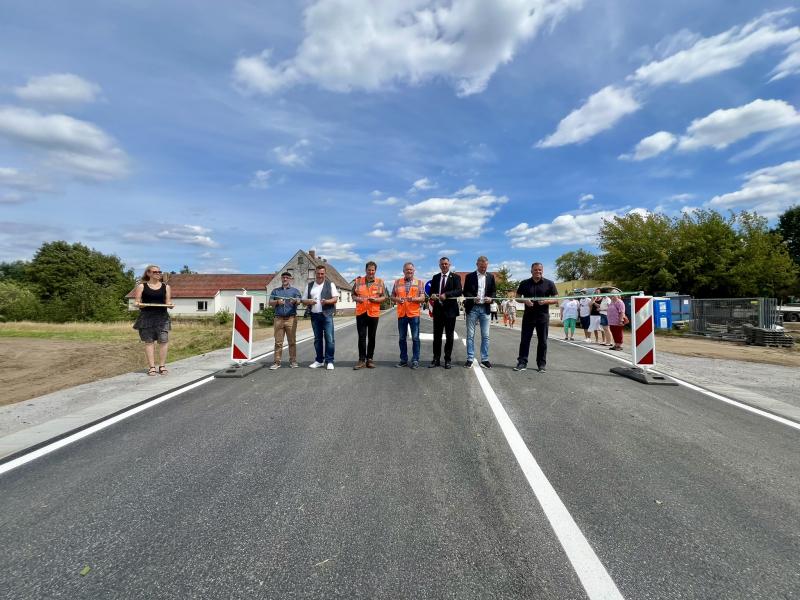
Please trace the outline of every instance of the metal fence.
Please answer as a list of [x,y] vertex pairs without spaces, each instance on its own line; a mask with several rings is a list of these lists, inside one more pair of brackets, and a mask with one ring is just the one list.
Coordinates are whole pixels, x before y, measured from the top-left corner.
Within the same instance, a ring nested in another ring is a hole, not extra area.
[[693,333],[728,339],[745,339],[745,334],[742,329],[745,324],[754,327],[771,328],[779,324],[779,314],[777,310],[777,301],[773,298],[735,298],[733,299],[693,299],[692,304],[692,329]]

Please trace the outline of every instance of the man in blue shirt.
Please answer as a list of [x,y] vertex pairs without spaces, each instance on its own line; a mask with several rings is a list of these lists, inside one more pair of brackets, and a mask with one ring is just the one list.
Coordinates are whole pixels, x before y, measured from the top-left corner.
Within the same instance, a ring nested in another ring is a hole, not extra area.
[[269,368],[273,370],[280,368],[284,336],[285,333],[288,343],[288,349],[291,368],[297,368],[296,347],[297,306],[302,295],[299,290],[291,286],[292,275],[285,271],[281,276],[282,287],[274,289],[269,298],[269,306],[275,308],[274,327],[274,362]]

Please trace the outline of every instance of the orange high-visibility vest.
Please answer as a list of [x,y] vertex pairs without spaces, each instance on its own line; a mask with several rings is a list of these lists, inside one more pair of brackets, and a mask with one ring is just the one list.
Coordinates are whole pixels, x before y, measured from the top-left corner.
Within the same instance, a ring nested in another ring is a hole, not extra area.
[[[423,288],[421,280],[413,279],[407,295],[406,293],[406,283],[404,277],[396,281],[394,285],[394,295],[399,298],[413,298],[421,295]],[[409,317],[419,317],[421,302],[407,302],[402,304],[397,304],[397,312],[398,318]]]
[[[353,295],[358,296],[375,298],[384,295],[384,282],[379,278],[375,278],[371,284],[367,284],[366,279],[364,276],[356,278],[353,290]],[[378,317],[380,314],[380,304],[366,300],[361,302],[357,303],[355,312],[356,316],[367,313],[369,317]]]

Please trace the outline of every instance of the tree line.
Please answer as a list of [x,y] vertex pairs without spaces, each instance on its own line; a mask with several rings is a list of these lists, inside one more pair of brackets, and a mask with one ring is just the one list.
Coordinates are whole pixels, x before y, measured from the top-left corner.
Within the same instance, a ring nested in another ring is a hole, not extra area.
[[643,214],[634,213],[604,221],[598,235],[598,246],[603,253],[595,255],[582,249],[565,253],[555,260],[556,275],[560,280],[589,279],[606,279],[627,290],[643,290],[653,293],[674,291],[702,298],[767,296],[783,298],[800,294],[800,206],[795,206],[781,215],[776,228],[770,229],[766,218],[746,211],[726,216],[712,210],[700,210],[674,217],[656,213]]

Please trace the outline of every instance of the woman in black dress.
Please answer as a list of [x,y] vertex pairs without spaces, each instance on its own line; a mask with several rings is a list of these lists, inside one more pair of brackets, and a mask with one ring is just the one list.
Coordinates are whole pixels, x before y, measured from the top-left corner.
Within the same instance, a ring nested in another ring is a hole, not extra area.
[[[139,330],[140,339],[145,343],[145,352],[149,367],[148,376],[167,375],[166,361],[168,346],[168,334],[171,327],[170,318],[167,312],[167,308],[172,308],[170,287],[162,281],[162,272],[157,265],[148,265],[134,293],[135,305],[140,308],[140,314],[132,328]],[[159,354],[160,362],[157,370],[155,364],[155,352],[154,345],[157,340],[159,344]],[[158,304],[164,306],[147,306],[147,304]]]

